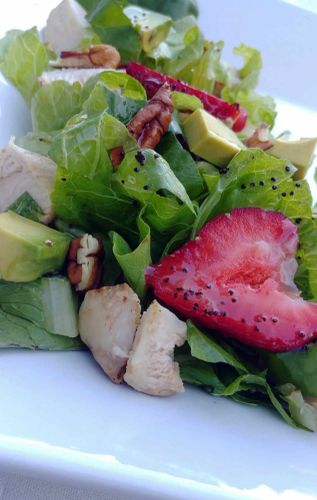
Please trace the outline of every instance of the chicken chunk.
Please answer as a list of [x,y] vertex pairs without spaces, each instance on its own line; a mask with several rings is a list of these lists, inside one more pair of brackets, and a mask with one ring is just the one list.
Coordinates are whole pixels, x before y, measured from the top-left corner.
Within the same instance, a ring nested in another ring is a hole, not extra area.
[[75,50],[78,46],[85,32],[85,30],[89,25],[85,17],[86,13],[82,6],[74,0],[63,0],[56,8],[52,10],[47,20],[46,26],[44,30],[44,40],[52,49],[57,54],[64,50]]
[[52,160],[45,156],[21,148],[11,143],[0,151],[0,212],[6,211],[20,196],[26,193],[30,195],[39,206],[43,213],[41,220],[46,223],[50,222],[53,217],[52,203],[50,197],[55,177],[56,165]]
[[176,315],[160,305],[157,301],[153,301],[147,310],[143,315],[135,337],[124,377],[125,382],[137,390],[151,395],[162,396],[166,396],[184,391],[183,383],[180,377],[178,363],[173,361],[173,353],[175,346],[180,346],[184,344],[187,330],[186,323],[178,319]]
[[136,330],[140,321],[141,311],[140,303],[138,297],[127,284],[112,286],[106,286],[99,289],[88,291],[80,308],[79,315],[79,329],[80,335],[84,343],[86,343],[96,360],[108,376],[116,383],[122,382],[123,375],[134,338]]

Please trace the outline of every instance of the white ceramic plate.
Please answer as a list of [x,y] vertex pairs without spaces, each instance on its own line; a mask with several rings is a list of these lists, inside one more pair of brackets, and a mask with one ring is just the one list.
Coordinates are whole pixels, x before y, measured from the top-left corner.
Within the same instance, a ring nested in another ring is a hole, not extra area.
[[[0,351],[0,469],[13,471],[94,488],[104,488],[109,498],[134,499],[184,499],[199,500],[217,498],[315,498],[317,490],[316,455],[317,435],[290,428],[273,412],[241,405],[227,400],[210,397],[198,390],[188,387],[185,394],[163,399],[149,397],[135,392],[124,386],[115,386],[108,381],[88,353],[52,353],[13,351]],[[311,108],[307,110],[281,102],[278,129],[291,128],[299,135],[317,134],[315,75],[316,48],[313,42],[317,16],[274,0],[266,1],[215,2],[201,1],[203,28],[210,38],[227,38],[229,47],[243,40],[262,48],[266,64],[261,84],[263,89]],[[11,134],[18,135],[29,129],[29,113],[21,98],[10,86],[0,83],[0,145],[4,145]],[[11,0],[6,8],[6,14],[1,20],[0,31],[13,27],[25,28],[33,24],[43,24],[47,12],[56,1],[39,2]],[[307,54],[299,51],[307,47],[314,63],[310,66]],[[293,68],[293,55],[299,67]],[[298,24],[303,38],[298,39]],[[287,53],[289,65],[284,64]]]

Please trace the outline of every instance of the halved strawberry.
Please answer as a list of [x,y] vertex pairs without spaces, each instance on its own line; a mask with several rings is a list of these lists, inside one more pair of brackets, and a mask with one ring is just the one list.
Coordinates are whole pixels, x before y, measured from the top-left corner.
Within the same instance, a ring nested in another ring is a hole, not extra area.
[[186,83],[164,74],[153,70],[136,62],[131,62],[125,68],[127,73],[131,76],[140,81],[146,90],[148,97],[151,98],[166,81],[173,90],[195,96],[200,99],[206,111],[218,118],[227,122],[235,132],[241,131],[244,127],[247,121],[247,112],[243,109],[237,103],[231,104],[217,97],[199,89],[193,87]]
[[297,227],[281,213],[255,208],[240,208],[234,210],[229,214],[220,215],[205,225],[195,240],[187,242],[184,246],[171,255],[167,256],[157,265],[150,265],[146,271],[146,283],[154,289],[155,295],[174,310],[203,325],[249,345],[272,351],[284,351],[298,348],[317,336],[317,305],[303,300],[293,281],[297,266],[295,254],[298,242]]

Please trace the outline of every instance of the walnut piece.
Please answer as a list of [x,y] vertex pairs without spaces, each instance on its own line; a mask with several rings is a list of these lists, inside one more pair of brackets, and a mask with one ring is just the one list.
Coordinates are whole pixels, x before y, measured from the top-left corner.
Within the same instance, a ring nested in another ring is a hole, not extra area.
[[96,68],[94,67],[110,68],[114,69],[118,67],[120,63],[120,55],[116,48],[110,45],[102,44],[97,45],[93,45],[86,51],[62,51],[60,54],[60,58],[56,61],[51,61],[50,65],[57,68]]
[[[148,104],[138,111],[128,124],[127,128],[131,136],[135,138],[139,147],[154,149],[159,143],[162,137],[167,131],[172,119],[172,114],[174,109],[172,99],[170,87],[167,83],[164,83],[150,100]],[[116,167],[120,164],[124,156],[123,149],[121,146],[113,149],[110,156],[113,166]]]
[[68,260],[67,273],[69,280],[76,290],[77,291],[83,292],[97,287],[100,281],[102,270],[102,262],[104,254],[102,242],[98,239],[88,234],[84,234],[83,236],[72,240],[68,255]]

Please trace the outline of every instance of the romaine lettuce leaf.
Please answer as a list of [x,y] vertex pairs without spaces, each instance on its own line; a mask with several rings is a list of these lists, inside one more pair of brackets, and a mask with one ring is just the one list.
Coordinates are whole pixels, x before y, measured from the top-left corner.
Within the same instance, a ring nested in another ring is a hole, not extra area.
[[109,89],[103,82],[99,81],[92,90],[88,98],[83,105],[83,110],[89,115],[102,113],[105,109],[110,114],[123,123],[128,123],[131,119],[146,103],[146,101],[132,99],[121,94],[118,91]]
[[92,90],[97,82],[102,82],[110,89],[118,91],[121,94],[129,98],[143,101],[147,99],[146,91],[140,82],[134,78],[127,74],[121,71],[116,71],[108,70],[90,78],[85,84],[83,88],[83,99],[88,98]]
[[266,123],[271,128],[273,127],[276,116],[276,105],[274,99],[269,96],[262,96],[251,90],[244,89],[240,90],[238,89],[232,90],[226,86],[222,91],[221,96],[223,99],[231,103],[237,102],[248,111],[248,120],[252,125],[257,126],[262,123]]
[[7,313],[0,307],[0,348],[12,348],[16,347],[21,348],[49,350],[66,350],[83,349],[84,347],[79,338],[72,338],[60,335],[55,335],[48,332],[44,329],[35,325],[30,321],[18,316]]
[[300,391],[299,391],[287,384],[287,385],[281,388],[289,407],[290,414],[294,420],[299,426],[314,432],[317,431],[317,408],[305,401]]
[[172,194],[187,206],[194,212],[192,203],[183,185],[177,178],[164,158],[154,151],[150,149],[136,149],[127,153],[113,176],[116,188],[126,195],[144,204],[148,203],[154,196],[165,196],[165,193]]
[[121,231],[125,234],[138,234],[135,221],[137,211],[132,200],[124,196],[111,187],[112,166],[107,151],[118,146],[134,143],[128,133],[126,127],[112,116],[105,112],[100,115],[89,117],[82,115],[55,137],[49,154],[58,166],[55,184],[52,195],[53,206],[57,216],[79,227],[85,228],[89,231],[98,230],[116,230]]
[[82,92],[81,86],[78,82],[71,85],[67,81],[59,80],[41,87],[32,98],[31,105],[31,112],[33,128],[34,132],[47,132],[56,131],[62,129],[71,117],[80,112],[82,100],[81,96]]
[[52,132],[49,134],[45,132],[40,132],[36,133],[30,132],[26,134],[26,135],[16,139],[15,142],[16,145],[33,152],[46,156],[48,156],[49,149],[51,148],[53,138],[52,136]]
[[1,41],[0,69],[4,75],[20,92],[26,101],[30,103],[32,97],[39,86],[38,82],[38,78],[47,67],[48,63],[48,57],[46,48],[40,40],[36,27],[23,32],[9,32],[6,39]]
[[233,48],[233,54],[243,57],[243,64],[242,68],[238,72],[239,80],[240,80],[238,85],[240,90],[243,89],[253,89],[257,86],[260,72],[262,68],[262,58],[260,52],[256,49],[252,47],[246,45],[242,43],[240,46]]
[[49,278],[44,278],[28,283],[16,283],[0,281],[0,306],[5,313],[19,317],[29,321],[38,327],[52,334],[70,337],[77,337],[78,335],[76,302],[69,282],[66,278],[58,277],[53,277]]
[[175,136],[172,132],[168,132],[163,137],[158,145],[157,150],[168,163],[175,175],[183,185],[191,199],[195,199],[203,190],[203,184],[202,179],[198,171],[197,166],[190,153],[183,148]]
[[191,228],[195,218],[195,212],[192,208],[185,204],[180,204],[177,199],[161,196],[155,193],[152,196],[146,203],[144,213],[144,218],[160,235],[163,245],[167,244],[172,236],[182,231],[186,231]]
[[144,63],[156,69],[176,78],[188,79],[187,73],[191,76],[191,69],[195,63],[199,60],[203,53],[204,45],[204,40],[196,21],[192,16],[189,16],[174,22],[165,41],[146,55],[144,58]]
[[296,221],[299,225],[300,247],[297,254],[299,264],[299,268],[296,277],[296,282],[301,290],[305,299],[317,301],[317,220],[314,218],[304,218],[298,217]]
[[223,49],[224,43],[220,42],[215,43],[211,42],[207,42],[205,45],[205,49],[203,54],[196,66],[192,76],[191,83],[193,86],[206,91],[212,94],[216,93],[216,86],[218,82],[223,84],[227,83],[229,77],[228,70],[221,61],[221,54]]
[[130,20],[124,13],[124,8],[129,4],[124,0],[100,0],[93,10],[88,13],[87,18],[93,29],[100,37],[103,42],[115,46],[120,52],[122,63],[126,63],[139,57],[141,50],[140,40],[138,34],[134,29]]
[[30,193],[25,192],[19,197],[15,201],[15,202],[8,207],[8,210],[12,211],[22,216],[35,221],[40,222],[42,216],[44,215],[42,210],[38,204],[29,194]]
[[234,208],[251,206],[280,211],[289,217],[305,216],[310,218],[312,201],[307,183],[303,181],[299,183],[290,178],[296,172],[296,168],[284,160],[275,158],[257,149],[248,149],[240,152],[234,157],[220,176],[214,191],[210,193],[200,206],[195,224],[195,233],[211,218],[220,213],[230,212]]
[[200,99],[195,96],[175,91],[173,91],[172,94],[172,99],[175,110],[180,111],[195,111],[196,109],[200,109],[204,107]]
[[268,367],[270,376],[276,385],[280,385],[290,383],[300,390],[304,396],[317,396],[317,346],[312,346],[299,351],[293,351],[281,353],[276,353],[262,352],[261,355]]
[[274,407],[285,421],[292,426],[297,426],[297,421],[291,415],[283,396],[277,389],[273,390],[266,378],[266,372],[260,372],[251,368],[249,362],[245,363],[238,352],[229,345],[213,336],[205,334],[189,321],[187,324],[188,328],[188,348],[182,348],[176,352],[175,359],[180,363],[180,372],[182,379],[186,382],[202,386],[208,393],[218,396],[225,396],[247,404],[262,404]]
[[109,233],[113,244],[113,253],[123,271],[126,280],[142,300],[144,298],[146,289],[144,273],[146,268],[151,262],[151,233],[149,225],[142,220],[142,212],[138,215],[137,223],[140,234],[140,243],[133,251],[128,244],[118,233],[115,232]]
[[[192,16],[198,17],[198,6],[196,0],[160,0],[159,5],[157,0],[130,0],[129,3],[134,5],[138,5],[145,8],[149,9],[153,11],[157,11],[161,13],[169,16],[175,19],[179,19],[189,15],[194,15]],[[88,0],[81,0],[86,1]]]

